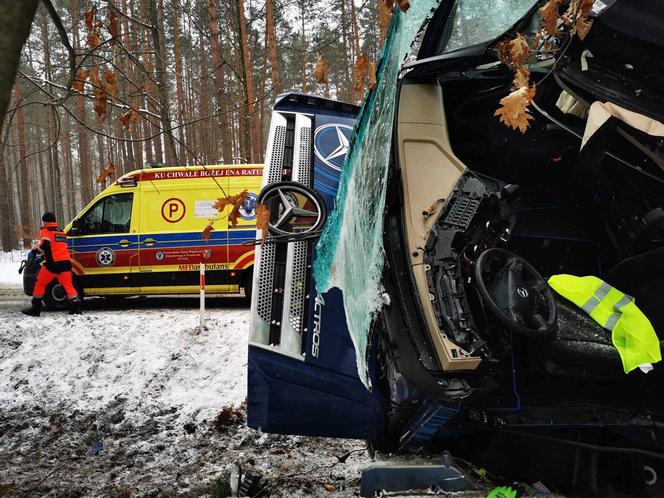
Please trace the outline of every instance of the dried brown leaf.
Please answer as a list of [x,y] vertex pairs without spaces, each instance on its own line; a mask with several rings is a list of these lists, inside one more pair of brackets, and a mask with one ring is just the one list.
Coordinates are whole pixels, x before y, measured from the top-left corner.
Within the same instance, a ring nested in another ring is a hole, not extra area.
[[219,197],[212,207],[220,212],[224,210],[228,206],[233,206],[228,216],[228,217],[232,225],[236,226],[240,215],[239,211],[245,201],[250,199],[247,189],[238,194],[220,198]]
[[576,33],[580,40],[584,40],[587,35],[593,24],[593,19],[585,18],[581,18],[577,20],[576,25]]
[[523,87],[527,87],[529,85],[530,75],[530,71],[524,66],[519,66],[516,71],[512,84],[512,91]]
[[394,0],[378,0],[378,22],[380,31],[380,35],[381,45],[385,38],[388,28],[393,16],[392,9]]
[[324,56],[321,54],[315,64],[313,71],[313,77],[316,82],[320,84],[328,85],[328,73],[329,67],[327,62]]
[[368,61],[368,65],[367,72],[368,80],[367,85],[369,89],[369,90],[373,90],[375,88],[377,81],[376,76],[376,72],[374,63],[370,61]]
[[325,483],[324,486],[325,490],[330,493],[335,491],[335,489],[336,489],[334,485],[330,483]]
[[408,11],[410,7],[410,3],[409,0],[397,0],[397,2],[402,12],[404,12],[404,13]]
[[96,11],[96,7],[92,7],[92,8],[84,13],[84,19],[86,28],[88,31],[92,31],[94,26],[94,19]]
[[111,96],[116,98],[118,86],[118,81],[115,73],[109,70],[104,70],[104,81],[105,79],[104,90]]
[[203,239],[207,242],[208,242],[211,236],[212,231],[214,230],[213,223],[211,220],[206,226],[202,232],[201,234]]
[[376,81],[375,65],[370,61],[366,54],[363,53],[357,58],[355,66],[353,70],[354,88],[356,92],[361,93],[367,86],[370,90],[375,87]]
[[539,10],[541,21],[540,27],[547,35],[555,35],[559,34],[558,24],[559,12],[559,8],[563,0],[548,0]]
[[86,70],[80,70],[76,75],[73,83],[72,84],[72,90],[81,93],[85,90],[84,89],[85,81],[87,80],[89,72]]
[[261,230],[262,234],[262,241],[264,242],[267,237],[269,226],[270,216],[270,212],[265,204],[262,203],[257,205],[256,210],[256,228]]
[[133,109],[121,115],[118,119],[123,126],[124,129],[128,128],[130,124],[136,121],[138,116],[138,114]]
[[114,175],[115,169],[115,168],[114,164],[110,163],[101,171],[101,172],[97,178],[97,183],[104,183],[105,179],[110,177]]
[[494,115],[499,117],[500,122],[516,130],[517,129],[523,133],[530,127],[529,121],[535,118],[528,112],[528,105],[531,103],[536,91],[535,87],[522,87],[512,92],[500,101],[501,106],[495,111]]
[[119,37],[120,33],[119,25],[118,16],[114,8],[109,8],[109,13],[108,30],[110,34],[113,39],[117,39]]
[[517,33],[517,35],[514,39],[510,41],[510,56],[511,65],[515,67],[524,64],[531,54],[531,50],[529,46],[527,37],[521,33]]
[[92,32],[88,33],[87,40],[87,44],[90,49],[93,49],[100,45],[102,41],[101,37],[97,31],[90,31]]

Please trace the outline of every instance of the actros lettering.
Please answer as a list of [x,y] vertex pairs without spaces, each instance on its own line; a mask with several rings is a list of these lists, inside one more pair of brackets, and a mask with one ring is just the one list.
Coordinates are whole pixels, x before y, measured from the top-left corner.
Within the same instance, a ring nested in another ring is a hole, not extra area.
[[325,304],[324,300],[319,293],[316,298],[314,303],[314,307],[312,345],[312,354],[315,358],[319,356],[320,346],[321,317],[322,313],[322,308]]

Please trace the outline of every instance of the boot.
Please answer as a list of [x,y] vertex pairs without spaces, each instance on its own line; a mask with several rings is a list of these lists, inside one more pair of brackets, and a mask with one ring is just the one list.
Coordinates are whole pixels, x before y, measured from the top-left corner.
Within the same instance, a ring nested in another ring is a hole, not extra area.
[[31,302],[31,307],[21,310],[26,315],[32,316],[39,317],[42,307],[42,298],[33,298]]
[[81,307],[81,300],[79,297],[75,297],[70,300],[69,315],[80,315],[82,314]]

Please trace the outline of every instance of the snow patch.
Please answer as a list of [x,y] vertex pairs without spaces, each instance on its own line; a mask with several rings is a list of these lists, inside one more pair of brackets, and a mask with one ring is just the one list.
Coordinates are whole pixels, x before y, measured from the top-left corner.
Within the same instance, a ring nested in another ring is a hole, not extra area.
[[0,252],[0,284],[22,285],[22,275],[19,275],[18,270],[22,260],[26,257],[26,252],[17,250],[10,252]]
[[6,313],[0,328],[0,404],[3,409],[39,405],[46,409],[59,409],[89,411],[100,410],[112,403],[122,401],[126,416],[141,419],[148,410],[176,407],[180,417],[197,420],[213,418],[223,406],[240,404],[246,397],[247,338],[249,311],[245,309],[210,309],[205,331],[198,333],[198,310],[180,310],[130,310],[89,312],[81,316],[48,313],[39,318],[27,318],[17,312]]

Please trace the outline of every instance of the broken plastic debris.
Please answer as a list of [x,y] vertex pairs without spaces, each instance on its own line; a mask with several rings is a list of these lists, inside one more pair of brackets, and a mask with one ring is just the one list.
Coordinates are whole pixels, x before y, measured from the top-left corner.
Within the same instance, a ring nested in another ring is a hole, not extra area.
[[587,59],[589,58],[593,58],[595,56],[587,49],[585,49],[581,54],[580,58],[581,60],[581,71],[587,71],[588,69],[588,63]]

